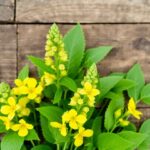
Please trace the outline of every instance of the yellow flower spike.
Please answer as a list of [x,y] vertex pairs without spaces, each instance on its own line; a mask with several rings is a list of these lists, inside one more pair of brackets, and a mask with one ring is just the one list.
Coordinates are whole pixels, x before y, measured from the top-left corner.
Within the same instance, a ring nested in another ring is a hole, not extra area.
[[74,106],[76,106],[78,103],[79,99],[81,99],[79,94],[77,93],[75,93],[73,97],[72,97],[70,102],[69,105]]
[[19,124],[16,124],[12,125],[11,129],[14,131],[18,131],[18,135],[21,137],[24,137],[28,135],[28,130],[29,130],[33,129],[33,125],[32,124],[28,124],[25,120],[21,119],[20,121],[19,119]]
[[9,97],[8,100],[8,105],[5,105],[1,107],[1,113],[5,115],[8,115],[8,117],[11,121],[15,115],[15,113],[19,108],[17,104],[16,105],[16,101],[13,97]]
[[74,145],[77,147],[81,146],[83,143],[83,138],[86,137],[91,137],[93,134],[93,130],[89,129],[84,130],[86,129],[82,127],[81,127],[78,132],[74,137],[75,141],[74,140]]
[[63,124],[56,122],[50,122],[50,125],[55,128],[58,128],[62,136],[66,136],[67,134],[67,128],[65,124]]
[[135,118],[140,119],[140,117],[142,114],[142,112],[141,112],[137,110],[136,111],[136,106],[135,102],[133,98],[130,98],[128,105],[128,110],[129,114],[133,115]]
[[128,126],[130,122],[121,118],[119,120],[120,125],[123,126]]
[[50,74],[46,72],[45,72],[42,78],[43,82],[44,80],[45,86],[47,86],[51,84],[55,81],[56,78],[55,75]]
[[6,130],[9,130],[10,129],[12,125],[11,121],[8,117],[0,116],[0,120],[2,120],[5,126]]
[[78,129],[79,127],[79,126],[83,125],[86,121],[87,120],[85,115],[81,114],[78,115],[76,110],[75,109],[71,109],[71,110],[64,113],[62,117],[63,122],[65,122],[69,123],[69,126],[73,129]]

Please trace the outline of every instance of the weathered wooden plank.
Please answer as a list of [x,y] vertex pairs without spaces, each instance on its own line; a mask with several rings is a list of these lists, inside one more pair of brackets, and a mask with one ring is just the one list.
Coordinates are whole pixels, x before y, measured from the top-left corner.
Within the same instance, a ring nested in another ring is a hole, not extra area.
[[13,21],[14,17],[14,0],[0,0],[0,21]]
[[[96,47],[102,45],[111,45],[114,47],[112,51],[107,58],[98,65],[99,70],[101,74],[101,76],[113,72],[126,71],[135,63],[140,63],[145,74],[146,80],[150,82],[150,74],[149,76],[150,68],[150,25],[146,24],[137,24],[129,25],[125,24],[119,25],[121,24],[113,25],[106,24],[104,25],[83,25],[84,30],[86,35],[87,47]],[[37,55],[42,57],[44,53],[45,37],[49,27],[49,25],[19,25],[18,31],[19,33],[18,43],[19,53],[19,69],[22,66],[26,63],[25,59],[26,55],[31,54]],[[59,25],[62,32],[65,33],[68,29],[72,27],[72,25]]]
[[5,81],[11,83],[12,83],[15,78],[16,78],[16,64],[17,60],[16,55],[16,26],[14,25],[0,25],[0,81]]
[[116,0],[111,0],[107,1],[101,0],[73,0],[75,1],[69,0],[62,1],[60,0],[17,0],[17,21],[26,22],[68,22],[72,23],[73,22],[90,23],[111,22],[150,22],[150,1],[148,0],[128,0],[124,1]]

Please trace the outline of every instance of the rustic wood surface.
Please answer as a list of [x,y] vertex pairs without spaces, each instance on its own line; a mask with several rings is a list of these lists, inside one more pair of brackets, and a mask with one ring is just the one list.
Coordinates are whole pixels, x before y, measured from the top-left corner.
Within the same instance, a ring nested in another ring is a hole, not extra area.
[[70,22],[76,22],[93,23],[108,22],[149,22],[150,20],[150,1],[148,0],[127,0],[123,1],[117,0],[111,0],[107,1],[101,0],[63,0],[65,1],[59,0],[17,0],[17,21],[24,22]]
[[9,22],[14,20],[14,0],[0,0],[0,21],[8,21]]
[[0,25],[0,81],[6,81],[10,83],[12,83],[16,76],[17,59],[16,56],[16,25]]
[[[145,75],[146,81],[150,82],[150,14],[150,0],[125,0],[127,1],[113,0],[106,1],[100,0],[63,0],[65,1],[57,0],[0,0],[0,81],[6,81],[12,84],[19,70],[27,63],[30,63],[27,60],[26,55],[34,55],[42,57],[44,56],[44,47],[46,38],[45,37],[50,25],[54,22],[59,23],[59,27],[63,34],[67,31],[77,22],[81,22],[84,30],[87,44],[87,48],[95,47],[105,45],[110,45],[114,47],[112,51],[105,60],[98,64],[98,68],[101,76],[108,74],[112,72],[126,71],[135,63],[140,63]],[[141,103],[138,106],[143,113],[142,121],[146,119],[150,117],[150,108]],[[31,76],[35,75],[35,68],[31,64]],[[139,125],[141,121],[133,120]]]

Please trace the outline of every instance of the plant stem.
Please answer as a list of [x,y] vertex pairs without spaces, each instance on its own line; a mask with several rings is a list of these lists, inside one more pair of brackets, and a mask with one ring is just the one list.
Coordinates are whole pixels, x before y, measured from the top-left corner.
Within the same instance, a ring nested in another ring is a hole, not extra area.
[[33,147],[35,146],[34,142],[32,141],[34,140],[30,140],[31,143]]
[[77,150],[78,147],[75,147],[74,150]]
[[57,150],[60,150],[60,146],[61,145],[57,144]]
[[67,146],[67,143],[69,142],[65,142],[63,149],[64,150],[66,150]]

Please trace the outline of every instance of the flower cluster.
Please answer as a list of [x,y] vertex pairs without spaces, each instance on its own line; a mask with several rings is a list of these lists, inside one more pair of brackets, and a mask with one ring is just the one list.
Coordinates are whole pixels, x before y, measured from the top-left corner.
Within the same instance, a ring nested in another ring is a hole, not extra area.
[[45,81],[45,84],[46,86],[52,84],[55,80],[59,80],[62,77],[67,75],[66,67],[66,63],[68,59],[67,53],[66,52],[64,48],[63,38],[59,31],[59,30],[56,24],[53,24],[49,31],[48,36],[47,34],[47,39],[45,49],[46,50],[45,57],[45,61],[46,65],[50,66],[54,71],[55,69],[55,74],[44,73],[44,75],[41,79]]
[[0,120],[4,123],[6,130],[10,130],[17,131],[19,136],[23,137],[28,135],[28,130],[29,130],[33,128],[33,125],[28,123],[25,121],[25,117],[29,116],[31,111],[29,107],[28,106],[29,103],[33,101],[37,103],[38,103],[41,101],[42,91],[43,89],[41,85],[36,82],[38,81],[34,78],[25,78],[24,80],[18,79],[15,80],[15,85],[17,86],[11,89],[10,90],[10,94],[5,101],[1,102],[0,114],[1,112]]
[[85,129],[84,126],[87,120],[87,114],[90,110],[91,107],[94,107],[95,102],[95,98],[100,92],[97,88],[96,90],[96,85],[98,81],[97,78],[97,74],[95,65],[93,65],[88,71],[82,83],[83,87],[77,89],[77,92],[75,92],[73,97],[72,97],[70,102],[69,104],[72,108],[68,111],[64,112],[64,113],[62,116],[62,123],[55,122],[51,122],[50,125],[55,128],[58,128],[60,131],[61,135],[65,136],[70,133],[68,133],[68,128],[69,128],[74,131],[74,145],[77,147],[81,146],[83,143],[83,138],[86,137],[90,137],[93,135],[93,131],[90,129]]

